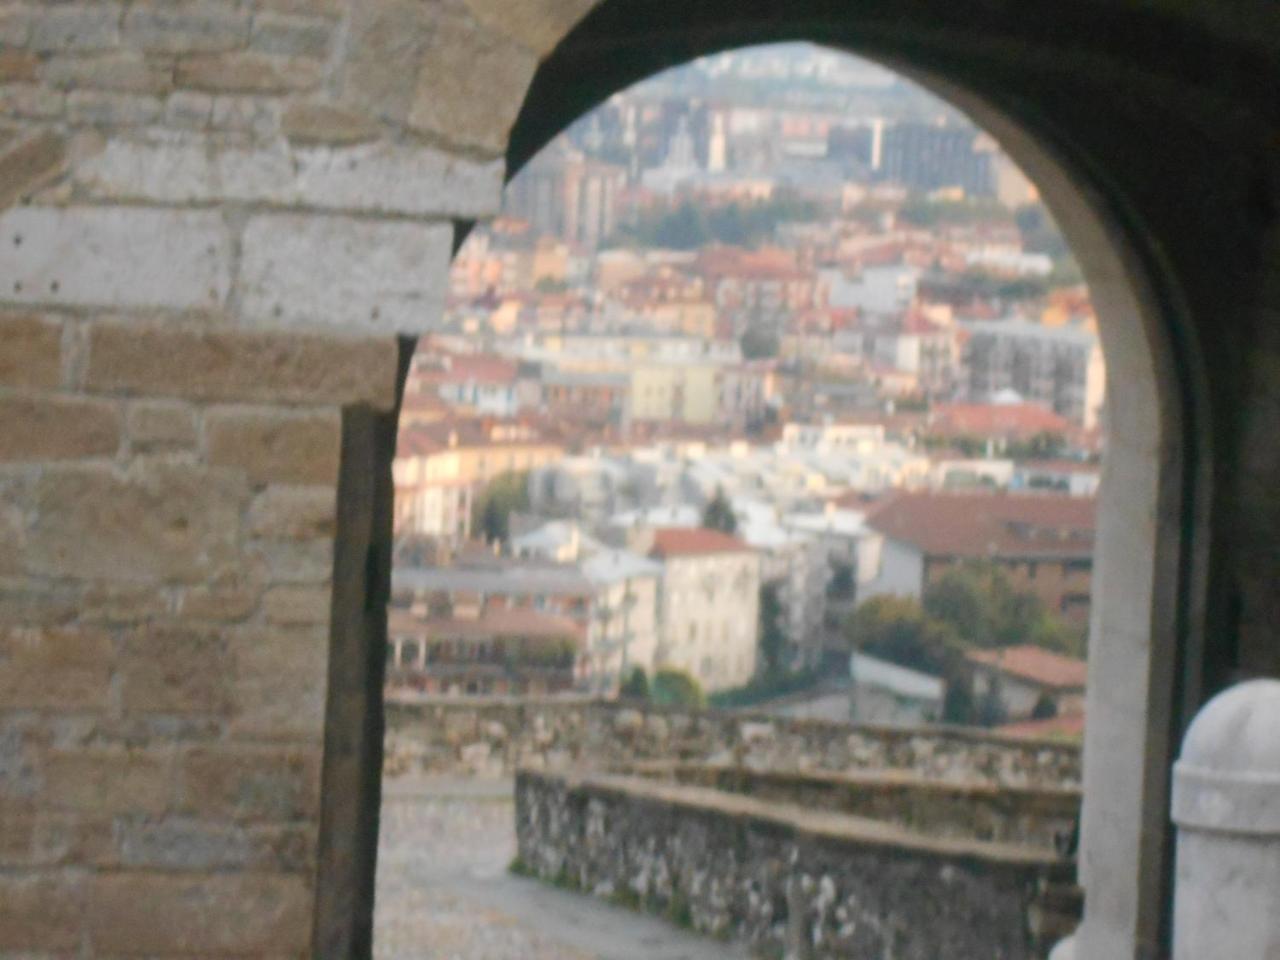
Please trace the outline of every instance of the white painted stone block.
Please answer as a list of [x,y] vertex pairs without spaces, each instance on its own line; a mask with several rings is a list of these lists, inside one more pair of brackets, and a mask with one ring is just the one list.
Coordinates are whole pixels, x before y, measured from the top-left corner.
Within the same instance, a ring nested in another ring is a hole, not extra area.
[[1215,957],[1266,960],[1280,956],[1280,680],[1256,680],[1231,688],[1212,700],[1199,714],[1185,736],[1181,757],[1174,770],[1172,817],[1178,828],[1174,929],[1174,960],[1205,960]]
[[447,290],[453,231],[450,224],[369,221],[340,216],[282,214],[257,216],[250,221],[243,236],[241,269],[237,289],[243,319],[249,322],[340,327],[359,332],[385,331],[416,334],[434,327],[441,315]]
[[434,149],[382,143],[365,144],[341,148],[315,147],[290,148],[282,141],[270,147],[234,147],[220,144],[203,134],[189,133],[140,141],[115,140],[77,165],[73,175],[79,188],[94,199],[158,201],[168,203],[205,203],[225,200],[337,211],[419,217],[484,218],[498,213],[504,172],[503,162],[460,159]]
[[231,238],[222,216],[217,212],[126,208],[59,208],[17,207],[0,214],[0,298],[16,302],[121,308],[155,307],[181,309],[217,307],[224,302],[230,287]]

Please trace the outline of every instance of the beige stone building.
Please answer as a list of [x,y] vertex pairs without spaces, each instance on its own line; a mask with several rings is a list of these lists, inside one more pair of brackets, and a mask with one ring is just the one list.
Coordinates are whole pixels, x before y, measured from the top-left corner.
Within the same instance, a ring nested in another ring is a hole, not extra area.
[[664,528],[653,531],[649,555],[663,564],[660,630],[654,665],[681,668],[695,677],[707,692],[741,686],[754,676],[757,662],[760,558],[745,542],[717,531],[694,528]]

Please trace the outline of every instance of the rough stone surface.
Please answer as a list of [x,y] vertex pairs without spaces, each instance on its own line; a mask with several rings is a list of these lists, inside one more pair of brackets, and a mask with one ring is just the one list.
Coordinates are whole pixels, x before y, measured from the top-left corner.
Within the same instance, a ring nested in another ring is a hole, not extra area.
[[[385,332],[429,329],[440,317],[448,287],[447,265],[452,243],[452,228],[442,224],[378,223],[341,217],[270,216],[253,218],[244,232],[242,260],[237,292],[246,316],[260,321]],[[317,286],[316,275],[328,276],[331,282]]]
[[210,465],[241,468],[254,485],[279,484],[332,484],[336,481],[341,441],[339,417],[333,415],[297,414],[283,415],[273,412],[229,410],[215,410],[206,416],[205,430]]
[[673,758],[779,771],[815,771],[897,770],[944,781],[1070,787],[1079,783],[1081,757],[1079,747],[1058,742],[1025,741],[942,727],[923,729],[855,727],[846,724],[732,713],[637,710],[609,701],[557,699],[451,701],[392,697],[386,706],[388,771],[512,773],[519,766],[553,769],[613,769],[645,761],[670,762]]
[[[230,235],[219,213],[178,210],[108,209],[53,209],[20,206],[0,215],[0,241],[6,253],[0,260],[0,288],[6,299],[21,302],[49,302],[104,307],[169,307],[177,309],[218,306],[230,288]],[[164,271],[150,268],[159,261],[165,264]],[[131,238],[128,244],[119,242],[122,235]]]
[[38,513],[24,525],[22,565],[32,575],[98,578],[109,580],[200,581],[237,556],[236,540],[241,512],[248,500],[244,479],[226,471],[213,474],[188,467],[158,465],[124,475],[109,467],[69,466],[47,471],[35,484],[32,499]]
[[28,396],[0,397],[0,463],[20,461],[41,462],[111,456],[117,454],[120,444],[122,418],[116,405],[108,402],[50,395]]
[[64,172],[66,165],[66,144],[62,137],[52,132],[43,132],[0,148],[0,211],[23,197],[29,195],[51,180]]
[[59,384],[61,377],[61,327],[58,323],[35,314],[0,311],[0,338],[5,348],[0,353],[0,386],[52,389]]
[[394,401],[397,344],[390,338],[357,340],[292,333],[213,330],[160,325],[95,324],[89,335],[87,386],[91,391],[214,400],[271,401],[282,403],[367,403],[382,410]]
[[883,824],[832,815],[812,816],[800,810],[693,788],[662,787],[624,778],[573,779],[525,772],[516,777],[516,814],[520,869],[558,884],[660,914],[703,933],[745,942],[764,954],[825,958],[890,955],[908,960],[988,960],[992,957],[1029,960],[1043,955],[1029,920],[1044,886],[1061,881],[1067,871],[1050,859],[1022,849],[976,844],[952,845],[903,834]]

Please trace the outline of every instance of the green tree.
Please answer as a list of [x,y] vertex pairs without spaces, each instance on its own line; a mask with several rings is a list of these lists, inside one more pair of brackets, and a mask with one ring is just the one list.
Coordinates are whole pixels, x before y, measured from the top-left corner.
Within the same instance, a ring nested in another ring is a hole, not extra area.
[[486,542],[506,542],[509,537],[510,513],[528,510],[528,475],[524,472],[506,472],[494,478],[479,497],[473,502],[472,519],[473,535],[479,534]]
[[784,673],[788,639],[783,623],[783,608],[779,595],[779,589],[777,583],[769,582],[760,587],[759,598],[760,649],[761,669],[765,677],[775,677]]
[[950,627],[965,646],[988,648],[1028,643],[1060,652],[1078,654],[1078,641],[1074,632],[1050,613],[1038,595],[1016,587],[1002,568],[991,562],[973,561],[954,566],[926,588],[923,599],[924,612],[931,618]]
[[716,530],[732,535],[736,533],[737,521],[731,504],[722,487],[717,486],[715,493],[704,509],[702,520],[702,527],[709,529]]
[[853,569],[850,563],[840,560],[832,559],[830,563],[832,573],[826,589],[828,597],[838,600],[848,600],[853,599],[855,592],[855,585]]
[[963,669],[962,646],[953,628],[946,624],[930,619],[918,602],[910,598],[887,595],[874,596],[856,609],[846,624],[845,633],[853,648],[874,657],[937,676],[950,677]]
[[621,698],[636,701],[647,701],[650,696],[650,689],[647,675],[642,667],[634,667],[620,686],[619,694]]
[[700,683],[686,671],[674,668],[663,668],[656,671],[649,687],[651,702],[658,706],[697,708],[705,706],[706,698]]

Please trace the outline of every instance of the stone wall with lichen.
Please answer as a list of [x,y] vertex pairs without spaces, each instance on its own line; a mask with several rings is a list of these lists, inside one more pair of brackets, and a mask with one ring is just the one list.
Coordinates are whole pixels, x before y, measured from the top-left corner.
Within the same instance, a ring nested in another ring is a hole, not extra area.
[[661,915],[705,934],[747,943],[760,957],[892,958],[902,960],[1026,960],[1042,957],[1053,937],[1072,924],[1077,903],[1063,911],[1055,895],[1070,879],[1071,865],[1035,849],[962,840],[939,840],[892,825],[771,803],[717,791],[621,777],[584,777],[522,772],[516,782],[518,854],[514,870],[614,902]]
[[508,775],[520,767],[554,770],[616,770],[647,762],[691,762],[734,765],[767,770],[897,771],[931,779],[1007,785],[1078,786],[1082,753],[1076,744],[1058,741],[1028,741],[960,728],[856,727],[841,723],[726,712],[639,708],[615,702],[584,699],[405,699],[387,703],[386,770],[391,775],[422,773]]

